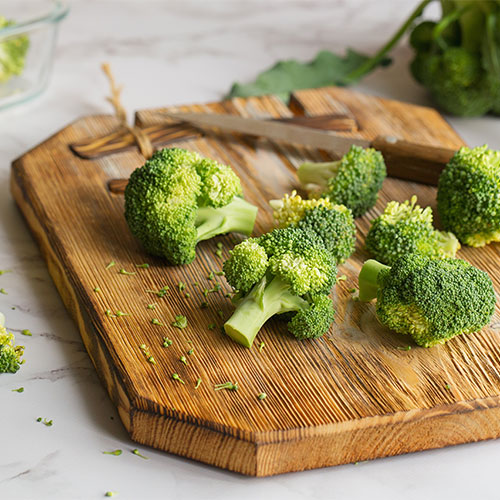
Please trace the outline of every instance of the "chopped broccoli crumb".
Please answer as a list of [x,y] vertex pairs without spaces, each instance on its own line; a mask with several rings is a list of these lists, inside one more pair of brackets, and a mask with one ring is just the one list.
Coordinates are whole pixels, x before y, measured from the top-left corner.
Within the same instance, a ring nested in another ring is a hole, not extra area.
[[195,387],[195,390],[198,389],[202,382],[202,379],[200,378],[197,379],[194,389]]
[[158,290],[146,290],[146,293],[151,293],[156,295],[161,298],[165,296],[169,289],[168,285],[165,285],[165,286]]
[[189,355],[193,355],[194,351],[194,349],[192,348],[186,353]]
[[101,453],[109,455],[118,456],[122,454],[122,450],[121,449],[117,449],[113,451],[104,451]]
[[177,381],[181,383],[181,384],[185,384],[185,383],[180,377],[177,373],[173,373],[172,375],[172,379]]
[[265,347],[265,343],[263,342],[261,342],[259,346],[259,350],[261,353],[264,347]]
[[172,345],[173,341],[170,339],[166,337],[164,337],[163,340],[163,347],[170,347]]
[[116,263],[113,259],[112,261],[110,261],[108,265],[104,268],[106,269],[109,269],[117,264]]
[[139,449],[136,449],[132,450],[132,452],[133,454],[142,458],[148,460],[149,458],[141,454],[138,450]]
[[200,308],[203,309],[208,308],[208,304],[209,306],[208,302],[204,301],[200,303]]
[[187,365],[188,364],[187,359],[185,356],[180,356],[180,359],[179,357],[180,362],[184,364],[185,365]]
[[120,273],[118,274],[127,275],[134,275],[137,273],[135,272],[129,272],[122,268],[118,271]]
[[100,287],[96,286],[97,287],[94,287],[93,291],[96,292],[96,293],[101,291]]
[[24,391],[24,387],[19,387],[21,388],[13,389],[12,392],[23,393]]
[[30,330],[28,329],[23,329],[21,332],[22,335],[28,336],[32,336],[32,334]]
[[397,348],[398,350],[407,351],[411,350],[411,346],[409,345],[403,347],[399,346]]
[[450,384],[446,384],[445,387],[447,390],[451,390],[451,388]]
[[50,427],[53,425],[53,419],[49,420],[46,418],[38,417],[36,420],[36,421],[44,424],[45,426]]
[[228,382],[221,384],[216,384],[214,387],[215,391],[222,390],[229,390],[236,391],[239,389],[238,382],[233,383],[228,381]]
[[158,320],[158,319],[154,318],[150,320],[153,325],[162,326],[164,325]]
[[118,494],[116,493],[118,492],[109,491],[108,490],[105,494],[105,497],[112,497]]
[[0,276],[6,273],[13,272],[10,270],[0,270]]
[[262,392],[263,393],[258,394],[257,398],[260,400],[263,400],[267,397],[266,393]]
[[172,322],[172,325],[180,329],[184,329],[187,325],[188,324],[187,319],[185,316],[181,315],[177,315],[175,316],[175,320],[176,321]]
[[344,274],[342,275],[337,277],[337,282],[341,281],[345,281],[347,278],[348,277]]
[[149,350],[145,344],[142,344],[139,346],[146,358],[148,362],[155,365],[156,363],[156,362],[154,358],[149,351]]
[[147,263],[142,263],[144,264],[136,264],[136,267],[139,268],[147,269],[151,266]]
[[115,313],[116,317],[129,316],[131,315],[128,313],[127,313],[120,311],[116,311]]
[[216,328],[216,324],[215,323],[211,323],[206,327],[210,330],[214,330]]
[[184,297],[188,299],[189,297],[190,299],[190,293],[186,292],[184,295]]
[[183,282],[180,281],[178,284],[178,288],[181,292],[185,290],[186,286]]
[[6,290],[4,288],[0,288],[0,293],[7,295],[8,294]]
[[148,304],[147,307],[147,309],[154,310],[156,308],[156,304],[154,303],[150,304]]

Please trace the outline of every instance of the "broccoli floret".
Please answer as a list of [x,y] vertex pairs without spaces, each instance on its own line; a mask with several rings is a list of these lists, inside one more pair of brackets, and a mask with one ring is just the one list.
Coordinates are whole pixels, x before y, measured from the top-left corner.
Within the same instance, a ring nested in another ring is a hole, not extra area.
[[300,181],[304,188],[313,192],[319,190],[322,197],[328,197],[333,203],[342,204],[351,210],[354,217],[358,217],[374,206],[377,199],[378,193],[386,176],[386,167],[382,154],[372,148],[364,149],[353,144],[349,151],[340,160],[336,161],[319,163],[307,162],[301,165],[297,172]]
[[270,204],[274,211],[274,217],[279,228],[294,226],[301,228],[308,228],[314,231],[321,239],[326,248],[331,252],[338,264],[342,263],[354,252],[355,238],[355,227],[351,211],[343,205],[336,205],[325,198],[306,200],[302,199],[294,190],[290,195],[286,195],[280,200],[271,200]]
[[480,116],[492,109],[492,101],[495,94],[496,88],[500,86],[497,79],[483,69],[477,56],[460,47],[452,47],[440,54],[432,53],[418,53],[411,65],[411,70],[415,78],[421,83],[428,88],[434,101],[445,111],[460,116]]
[[373,260],[366,261],[359,275],[359,297],[363,302],[377,298],[376,313],[381,323],[396,332],[410,335],[418,346],[428,347],[445,342],[458,335],[478,331],[489,322],[494,312],[496,299],[491,280],[487,274],[464,261],[459,259],[449,259],[435,260],[414,253],[397,260],[391,268]]
[[432,224],[433,216],[430,206],[423,209],[417,204],[417,197],[413,196],[410,201],[399,203],[395,201],[389,202],[382,214],[372,221],[365,242],[367,250],[380,262],[391,265],[399,258],[410,253],[417,253],[432,258],[453,258],[460,247],[460,243],[452,233],[435,230]]
[[[4,83],[14,76],[20,75],[24,68],[26,55],[29,45],[29,38],[25,35],[15,35],[11,37],[3,39],[0,43],[0,83]],[[13,21],[9,21],[4,17],[0,15],[0,29],[6,28],[15,24]]]
[[24,360],[20,360],[24,352],[24,346],[14,346],[14,338],[13,334],[8,332],[4,326],[5,320],[5,316],[0,312],[0,373],[16,373],[19,369]]
[[292,226],[284,229],[276,229],[257,239],[246,240],[235,247],[223,267],[226,278],[233,288],[239,292],[235,299],[236,310],[224,326],[226,333],[235,341],[246,347],[251,347],[257,333],[271,316],[287,313],[288,329],[297,339],[316,338],[322,336],[328,329],[333,321],[334,313],[332,302],[328,295],[336,280],[336,266],[334,258],[324,246],[320,238],[313,231]]
[[500,151],[491,150],[486,145],[471,149],[463,146],[452,158],[441,174],[438,182],[437,205],[439,215],[445,229],[454,233],[462,243],[475,247],[479,247],[494,241],[500,241]]
[[159,150],[141,167],[132,172],[125,193],[125,216],[131,231],[149,253],[164,257],[172,264],[188,264],[195,258],[195,247],[199,241],[206,240],[223,233],[238,232],[248,236],[252,232],[258,208],[243,200],[240,180],[230,167],[202,157],[196,153],[177,148]]

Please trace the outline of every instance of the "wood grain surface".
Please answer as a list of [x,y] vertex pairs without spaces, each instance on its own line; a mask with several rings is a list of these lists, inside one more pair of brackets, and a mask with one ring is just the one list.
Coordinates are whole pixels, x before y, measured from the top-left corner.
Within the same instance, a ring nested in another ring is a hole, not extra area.
[[[353,301],[349,289],[357,286],[357,272],[368,255],[362,247],[370,222],[391,199],[402,201],[416,193],[421,204],[435,206],[436,188],[387,178],[375,208],[357,221],[358,237],[356,253],[339,270],[348,277],[332,291],[337,310],[335,324],[321,340],[298,342],[286,333],[286,325],[278,320],[268,322],[258,336],[252,350],[241,347],[222,334],[221,326],[233,308],[224,294],[229,289],[222,276],[207,279],[211,271],[221,270],[223,260],[215,254],[217,241],[224,243],[223,258],[239,236],[229,235],[199,244],[196,262],[184,267],[169,267],[162,260],[148,256],[130,234],[123,216],[123,197],[109,192],[108,180],[126,177],[144,161],[134,149],[90,161],[74,156],[68,145],[114,132],[118,122],[111,116],[92,116],[78,120],[12,163],[11,191],[40,247],[63,301],[79,326],[85,346],[131,437],[138,442],[244,474],[262,476],[352,462],[500,436],[500,325],[498,308],[490,327],[430,349],[421,348],[378,324],[373,305]],[[343,88],[297,91],[288,107],[276,97],[249,98],[202,105],[170,107],[168,111],[202,111],[264,118],[337,114],[354,117],[359,128],[354,134],[371,139],[379,135],[393,135],[414,142],[458,149],[464,143],[435,110],[359,94]],[[272,229],[272,216],[266,202],[298,187],[294,169],[305,159],[322,160],[330,157],[324,152],[274,144],[266,140],[210,134],[182,141],[184,147],[231,165],[241,177],[247,199],[260,207],[255,234]],[[499,245],[478,249],[463,248],[458,255],[489,273],[500,291]],[[137,113],[140,126],[154,126],[154,109]],[[170,325],[177,313],[188,316],[189,325],[181,330]],[[214,384],[238,381],[239,391],[214,391]],[[219,281],[222,291],[207,294],[208,309],[200,309],[204,288],[211,289]],[[167,285],[170,291],[162,298],[147,292]],[[144,344],[157,363],[150,364],[140,345]],[[105,310],[130,314],[119,318],[106,315]],[[170,347],[162,347],[164,336],[174,341]],[[151,264],[147,270],[135,266],[145,262]],[[186,384],[171,379],[176,372]],[[262,391],[268,395],[263,401],[256,397]],[[180,281],[187,285],[183,292],[177,288]],[[203,381],[197,390],[194,385],[199,377]],[[136,274],[119,274],[120,268]],[[187,366],[178,360],[185,355]],[[117,265],[105,269],[112,260]],[[151,324],[157,318],[163,325]]]

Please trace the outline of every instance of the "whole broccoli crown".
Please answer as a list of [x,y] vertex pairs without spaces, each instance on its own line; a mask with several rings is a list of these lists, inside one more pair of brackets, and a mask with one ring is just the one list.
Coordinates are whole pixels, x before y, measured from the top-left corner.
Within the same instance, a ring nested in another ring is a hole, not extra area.
[[432,224],[433,216],[431,207],[422,208],[416,204],[417,199],[414,195],[411,200],[400,203],[393,201],[389,202],[382,214],[371,222],[371,226],[366,238],[366,248],[378,261],[390,265],[403,256],[410,253],[416,253],[434,258],[454,257],[456,252],[461,246],[453,235],[436,231]]
[[219,164],[213,160],[205,159],[196,153],[178,148],[167,148],[157,152],[141,167],[132,172],[125,193],[125,216],[132,233],[151,254],[166,257],[172,264],[187,264],[195,258],[195,249],[197,242],[197,213],[199,208],[206,207],[221,208],[230,203],[236,196],[241,194],[241,185],[239,179],[230,167]]
[[491,280],[487,274],[464,261],[459,259],[449,259],[435,260],[414,253],[398,260],[390,269],[381,271],[378,277],[379,288],[377,298],[377,314],[380,322],[396,332],[411,335],[417,344],[426,347],[445,342],[456,335],[478,331],[489,322],[494,311],[496,299]]
[[[0,82],[6,82],[12,77],[21,74],[24,68],[26,55],[29,45],[29,38],[25,35],[18,35],[0,41]],[[4,17],[0,15],[0,29],[16,24],[13,22],[8,20]]]
[[236,196],[240,196],[242,193],[241,183],[239,178],[229,166],[221,164],[211,159],[204,158],[194,164],[201,181],[201,193],[197,203],[201,206],[206,206],[221,207],[226,205]]
[[491,150],[486,145],[471,149],[464,146],[455,154],[441,174],[438,185],[437,206],[441,220],[446,230],[451,231],[464,243],[473,246],[482,246],[493,241],[500,241],[500,152]]
[[386,176],[386,168],[382,153],[372,148],[363,148],[352,144],[348,153],[341,159],[337,174],[329,179],[327,190],[322,195],[330,198],[333,202],[344,205],[351,210],[354,217],[359,217],[375,205],[379,191]]
[[19,370],[20,366],[24,361],[21,358],[24,352],[24,346],[14,346],[14,338],[13,334],[7,332],[5,328],[0,323],[0,373],[15,373]]
[[288,329],[298,340],[306,339],[319,338],[327,331],[334,320],[335,313],[332,301],[328,295],[322,294],[310,296],[309,307],[302,309],[295,313],[288,323]]
[[278,202],[271,203],[275,208],[274,216],[280,228],[291,226],[296,226],[302,229],[309,229],[315,232],[321,239],[326,247],[333,255],[337,263],[342,263],[354,252],[355,236],[355,226],[351,211],[343,205],[335,205],[326,198],[303,200],[294,190],[290,196],[286,195]]
[[225,276],[229,284],[235,289],[245,294],[258,282],[262,279],[266,272],[269,264],[267,255],[263,247],[258,243],[258,239],[252,238],[248,238],[233,248],[229,259],[224,262],[223,267]]

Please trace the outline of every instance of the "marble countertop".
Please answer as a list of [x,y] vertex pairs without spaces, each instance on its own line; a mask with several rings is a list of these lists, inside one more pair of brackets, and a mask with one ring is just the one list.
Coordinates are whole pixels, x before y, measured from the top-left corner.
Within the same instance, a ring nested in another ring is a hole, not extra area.
[[[160,105],[218,100],[234,80],[247,81],[276,60],[291,57],[309,59],[322,47],[338,51],[349,45],[368,53],[381,44],[415,5],[417,0],[229,1],[148,1],[74,0],[71,13],[61,27],[52,79],[48,90],[35,101],[0,113],[0,269],[12,270],[0,276],[0,285],[8,294],[0,294],[0,309],[7,317],[7,325],[26,346],[26,363],[16,375],[0,376],[1,420],[0,499],[41,499],[62,500],[103,498],[105,491],[116,491],[119,499],[157,499],[161,498],[206,499],[236,498],[240,500],[271,497],[275,499],[377,499],[465,498],[499,499],[495,481],[500,453],[500,441],[490,441],[337,467],[260,479],[248,478],[139,446],[148,461],[130,453],[137,445],[130,440],[97,377],[74,324],[66,312],[37,248],[8,191],[10,161],[80,116],[111,111],[104,98],[109,89],[99,67],[101,62],[110,61],[117,80],[125,85],[122,101],[130,111]],[[429,105],[425,93],[411,78],[406,68],[411,52],[403,45],[394,51],[395,64],[366,78],[357,88],[364,92]],[[500,121],[494,117],[448,120],[471,146],[485,143],[500,149]],[[51,428],[37,422],[37,416],[54,420]],[[123,449],[122,456],[103,455],[101,451]],[[32,338],[19,335],[22,329],[32,330]],[[11,392],[22,385],[24,393]]]

